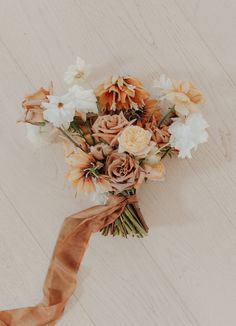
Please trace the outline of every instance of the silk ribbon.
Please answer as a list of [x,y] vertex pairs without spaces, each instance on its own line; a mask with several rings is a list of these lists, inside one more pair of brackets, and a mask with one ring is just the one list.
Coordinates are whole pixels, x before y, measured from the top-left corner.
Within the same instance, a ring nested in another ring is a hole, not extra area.
[[133,203],[137,202],[136,196],[125,197],[120,195],[110,197],[105,205],[100,205],[89,208],[66,218],[60,231],[45,281],[43,291],[44,297],[41,303],[36,306],[10,310],[0,311],[0,326],[47,326],[51,326],[55,325],[57,320],[61,317],[65,308],[66,304],[73,293],[75,289],[76,285],[77,274],[83,257],[90,238],[91,234],[99,231],[104,227],[113,222],[119,217],[128,203]]

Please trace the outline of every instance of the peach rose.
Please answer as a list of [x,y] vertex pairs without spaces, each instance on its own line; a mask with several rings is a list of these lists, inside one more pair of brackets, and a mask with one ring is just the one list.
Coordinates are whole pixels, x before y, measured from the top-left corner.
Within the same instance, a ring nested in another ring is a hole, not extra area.
[[146,177],[148,180],[157,181],[162,181],[164,178],[165,174],[165,170],[164,166],[162,162],[160,162],[160,158],[156,155],[151,155],[143,164],[142,166],[145,171],[146,175]]
[[48,89],[41,88],[37,91],[32,94],[25,96],[25,98],[23,102],[22,101],[22,106],[24,110],[24,116],[22,120],[19,121],[21,122],[27,122],[33,124],[40,124],[40,123],[45,121],[43,115],[43,109],[40,105],[44,102],[48,102],[48,96],[53,94],[53,87],[52,83],[50,83]]
[[156,146],[155,142],[151,141],[152,136],[152,132],[149,131],[142,128],[138,126],[128,126],[123,130],[118,138],[119,146],[119,150],[118,148],[119,153],[127,152],[137,157],[144,157]]
[[99,143],[101,144],[96,144],[95,146],[91,146],[90,150],[91,154],[96,158],[94,159],[100,160],[104,160],[111,152],[113,150],[112,147],[107,144],[103,143]]
[[111,186],[120,193],[125,190],[139,187],[143,180],[145,175],[143,169],[139,166],[138,162],[126,153],[122,153],[112,152],[108,157],[106,163],[106,172],[109,177]]
[[96,137],[105,141],[111,145],[112,146],[118,143],[117,138],[120,132],[126,127],[133,123],[134,120],[130,122],[126,119],[122,111],[120,114],[109,115],[99,116],[93,125],[94,137]]

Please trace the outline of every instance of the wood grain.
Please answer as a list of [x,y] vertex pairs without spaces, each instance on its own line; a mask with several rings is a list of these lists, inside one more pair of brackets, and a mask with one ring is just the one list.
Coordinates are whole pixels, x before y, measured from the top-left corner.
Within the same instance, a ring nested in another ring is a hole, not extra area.
[[109,74],[127,72],[135,75],[143,81],[153,94],[152,83],[162,72],[172,77],[188,78],[205,93],[205,115],[209,122],[209,142],[196,153],[193,160],[172,160],[167,162],[167,175],[165,183],[151,183],[144,186],[139,195],[142,209],[150,228],[150,236],[142,240],[134,239],[127,240],[107,238],[96,235],[92,240],[78,277],[79,285],[59,325],[104,326],[108,325],[121,326],[184,326],[235,326],[236,322],[236,151],[235,139],[236,107],[235,35],[236,31],[236,1],[192,0],[103,0],[99,1],[87,0],[0,0],[0,102],[1,106],[0,133],[1,158],[0,163],[0,303],[1,309],[37,303],[41,297],[41,288],[59,228],[64,217],[81,209],[89,203],[80,202],[74,198],[74,192],[64,180],[65,167],[60,146],[54,145],[37,150],[26,141],[24,128],[15,123],[20,114],[20,103],[24,94],[53,79],[56,93],[60,94],[66,90],[63,80],[63,73],[79,54],[95,67],[89,84],[95,86]]

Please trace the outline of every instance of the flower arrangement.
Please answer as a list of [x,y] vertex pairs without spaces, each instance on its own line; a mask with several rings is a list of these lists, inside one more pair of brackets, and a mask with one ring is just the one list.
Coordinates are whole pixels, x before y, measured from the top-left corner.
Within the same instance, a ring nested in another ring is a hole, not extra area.
[[207,129],[208,125],[201,112],[203,97],[200,91],[188,81],[169,79],[163,75],[154,84],[157,95],[155,99],[151,98],[149,93],[138,79],[129,75],[125,76],[113,75],[95,89],[87,89],[81,86],[91,72],[91,67],[78,57],[75,65],[70,66],[65,74],[65,82],[70,85],[68,92],[61,96],[54,95],[52,83],[25,97],[23,104],[23,117],[20,121],[25,123],[29,139],[37,145],[58,141],[63,144],[65,159],[68,165],[66,177],[75,189],[78,196],[82,193],[92,196],[98,205],[76,214],[66,219],[58,239],[44,286],[44,301],[39,306],[4,312],[0,312],[0,319],[6,326],[11,318],[19,324],[30,321],[30,325],[53,325],[63,312],[66,303],[74,290],[77,272],[91,234],[100,230],[103,235],[144,237],[149,230],[137,203],[136,193],[142,183],[149,181],[162,181],[165,176],[164,160],[169,157],[191,158],[193,150],[197,149],[199,144],[206,142],[208,137]]
[[[58,137],[64,144],[66,162],[68,163],[69,169],[66,177],[76,189],[78,196],[81,192],[92,195],[96,199],[105,202],[110,194],[134,195],[143,182],[149,180],[160,181],[164,179],[165,171],[163,162],[166,157],[176,155],[181,158],[191,158],[191,151],[207,140],[207,124],[200,111],[200,106],[202,102],[202,94],[188,81],[174,80],[161,76],[160,80],[154,83],[159,92],[159,96],[155,99],[150,98],[150,94],[139,80],[131,76],[113,75],[95,89],[85,89],[80,85],[90,73],[90,67],[85,61],[78,57],[75,65],[69,67],[65,74],[65,82],[72,85],[68,92],[62,96],[53,96],[53,88],[51,83],[47,89],[42,88],[33,94],[26,97],[23,103],[24,113],[23,121],[27,124],[28,132],[35,141],[35,133],[40,137],[49,131],[49,135],[55,134],[56,127]],[[141,237],[147,234],[148,228],[141,213],[136,204],[128,204],[124,211],[118,219],[101,230],[103,235],[120,235],[125,237],[129,235]],[[164,102],[168,109],[163,114],[161,108]]]

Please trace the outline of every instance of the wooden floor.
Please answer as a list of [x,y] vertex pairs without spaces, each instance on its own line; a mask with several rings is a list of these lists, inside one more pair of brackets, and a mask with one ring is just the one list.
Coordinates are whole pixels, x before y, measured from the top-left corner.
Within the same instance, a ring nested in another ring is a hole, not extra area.
[[0,137],[0,309],[11,308],[39,303],[42,296],[41,289],[57,234],[64,217],[81,209],[88,204],[74,199],[74,192],[63,178],[66,168],[60,146],[54,145],[38,150],[26,140],[24,126],[15,124],[20,115],[20,105],[23,95],[53,79],[56,93],[61,94],[67,89],[62,80],[64,72],[79,54],[95,67],[91,85],[95,86],[107,76],[113,73],[131,73],[141,79],[154,95],[151,83],[162,73],[179,78],[188,78],[205,93],[205,115],[210,125],[208,143],[200,148],[192,160],[181,160],[173,159],[167,163],[167,174],[165,183],[151,183],[144,186],[140,192],[140,204],[150,228],[150,235],[142,240],[105,238],[98,234],[93,237],[78,277],[78,287],[59,325],[82,326],[236,326],[236,320],[236,96],[236,0],[230,0],[65,0],[0,0],[0,102],[1,106]]

